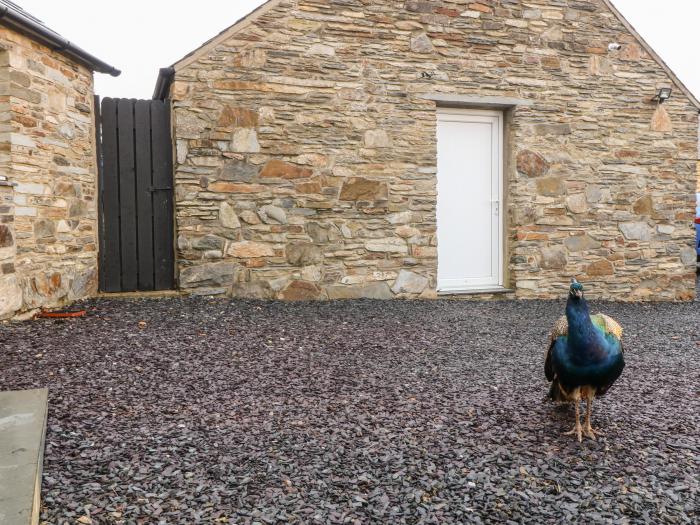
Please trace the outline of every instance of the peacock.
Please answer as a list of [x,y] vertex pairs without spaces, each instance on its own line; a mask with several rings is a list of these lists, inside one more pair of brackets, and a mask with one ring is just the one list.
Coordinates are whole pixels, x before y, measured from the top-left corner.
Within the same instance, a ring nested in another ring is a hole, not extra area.
[[[576,423],[573,430],[565,435],[576,435],[580,443],[583,435],[595,440],[600,431],[594,430],[591,425],[591,417],[593,398],[604,395],[621,375],[625,365],[622,338],[623,329],[614,319],[602,314],[590,315],[589,308],[584,296],[584,287],[576,279],[572,279],[566,309],[566,314],[556,322],[551,335],[551,342],[546,354],[545,373],[547,380],[551,382],[549,395],[553,401],[573,402],[575,406]],[[580,420],[579,403],[582,399],[586,401],[586,414],[583,429]]]

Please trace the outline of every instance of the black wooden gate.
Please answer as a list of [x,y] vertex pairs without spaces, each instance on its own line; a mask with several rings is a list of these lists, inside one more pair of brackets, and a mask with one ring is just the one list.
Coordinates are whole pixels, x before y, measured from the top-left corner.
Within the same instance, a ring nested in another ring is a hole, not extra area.
[[104,292],[122,292],[168,290],[174,288],[174,240],[172,150],[169,101],[104,98],[98,117],[99,186],[100,226],[100,289]]

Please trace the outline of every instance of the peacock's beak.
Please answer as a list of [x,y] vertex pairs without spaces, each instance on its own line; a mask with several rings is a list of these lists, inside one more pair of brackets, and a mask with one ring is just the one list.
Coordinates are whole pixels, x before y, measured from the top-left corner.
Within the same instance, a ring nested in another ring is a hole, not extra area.
[[575,296],[580,299],[583,297],[583,292],[580,290],[575,290]]

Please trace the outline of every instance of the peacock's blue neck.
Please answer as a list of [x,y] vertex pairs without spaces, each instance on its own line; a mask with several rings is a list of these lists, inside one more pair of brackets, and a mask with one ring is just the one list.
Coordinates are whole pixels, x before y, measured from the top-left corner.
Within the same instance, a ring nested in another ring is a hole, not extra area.
[[591,320],[588,305],[584,298],[575,298],[570,296],[567,303],[566,311],[566,315],[568,322],[568,339],[570,343],[574,348],[585,349],[590,349],[595,346],[599,342],[596,331]]

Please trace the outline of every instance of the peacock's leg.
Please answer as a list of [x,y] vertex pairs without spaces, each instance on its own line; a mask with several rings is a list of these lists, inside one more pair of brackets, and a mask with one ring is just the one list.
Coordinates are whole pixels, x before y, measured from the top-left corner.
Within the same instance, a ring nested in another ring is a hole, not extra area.
[[576,435],[579,442],[582,442],[582,429],[580,421],[580,411],[579,407],[580,399],[580,390],[576,388],[576,391],[571,395],[574,401],[575,411],[575,417],[576,419],[574,428],[570,431],[565,433],[564,435]]
[[590,387],[586,393],[586,403],[587,405],[585,421],[583,431],[586,436],[594,440],[595,440],[597,435],[602,435],[602,432],[593,429],[591,425],[591,420],[592,406],[595,395],[595,390]]

